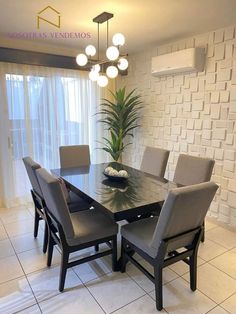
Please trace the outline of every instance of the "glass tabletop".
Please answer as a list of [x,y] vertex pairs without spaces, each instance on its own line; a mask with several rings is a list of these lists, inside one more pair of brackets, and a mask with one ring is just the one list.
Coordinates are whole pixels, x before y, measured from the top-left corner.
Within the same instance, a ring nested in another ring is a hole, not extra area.
[[[116,163],[104,163],[100,164],[92,164],[89,166],[85,166],[76,168],[60,169],[54,169],[50,171],[64,179],[73,191],[88,197],[95,202],[110,212],[116,220],[121,220],[140,214],[144,214],[153,210],[163,203],[169,190],[175,187],[175,184],[164,179],[159,178],[130,167]],[[108,165],[119,170],[123,169],[127,171],[130,177],[124,182],[114,182],[107,178],[103,175],[104,170]]]

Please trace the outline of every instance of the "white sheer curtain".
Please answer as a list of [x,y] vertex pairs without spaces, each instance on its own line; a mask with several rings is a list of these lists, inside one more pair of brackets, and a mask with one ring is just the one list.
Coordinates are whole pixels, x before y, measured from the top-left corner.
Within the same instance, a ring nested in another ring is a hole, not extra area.
[[59,167],[59,156],[58,149],[59,145],[80,144],[90,144],[92,163],[105,161],[103,151],[96,149],[99,141],[103,135],[103,129],[101,125],[96,123],[98,106],[100,101],[100,91],[95,83],[89,81],[87,73],[73,70],[51,68],[5,63],[0,63],[0,176],[0,197],[5,206],[14,206],[29,200],[29,182],[22,161],[22,156],[30,156],[44,167],[48,169]]

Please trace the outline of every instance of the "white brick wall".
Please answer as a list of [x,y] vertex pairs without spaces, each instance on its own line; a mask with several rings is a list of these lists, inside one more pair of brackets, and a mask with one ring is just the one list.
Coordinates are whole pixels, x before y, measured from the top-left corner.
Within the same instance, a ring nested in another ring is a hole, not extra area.
[[[185,153],[198,156],[205,156],[214,158],[216,162],[212,179],[219,184],[220,188],[210,209],[209,214],[226,223],[236,226],[236,167],[235,163],[236,153],[236,40],[235,25],[230,27],[165,45],[150,48],[140,53],[129,56],[129,76],[119,78],[117,82],[118,87],[126,86],[128,90],[135,88],[142,95],[145,105],[142,113],[141,122],[142,127],[136,131],[134,143],[124,155],[124,162],[139,167],[144,149],[146,145],[168,148],[171,152],[166,177],[172,179],[179,153]],[[205,71],[200,73],[192,73],[158,77],[151,77],[151,58],[156,55],[198,46],[206,48],[206,64]]]

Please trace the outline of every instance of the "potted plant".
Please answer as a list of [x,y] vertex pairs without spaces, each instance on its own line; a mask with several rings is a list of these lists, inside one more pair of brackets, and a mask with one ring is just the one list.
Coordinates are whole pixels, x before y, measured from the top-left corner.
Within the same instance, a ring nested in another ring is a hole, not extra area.
[[100,148],[102,149],[110,154],[114,161],[118,162],[122,162],[122,154],[124,150],[128,145],[133,144],[130,142],[124,143],[125,139],[128,138],[133,137],[133,130],[139,127],[138,121],[139,117],[139,112],[142,107],[141,95],[134,95],[135,89],[131,91],[127,96],[125,87],[118,90],[114,93],[110,91],[114,99],[112,102],[107,99],[102,99],[101,108],[100,112],[97,113],[103,117],[98,121],[104,124],[108,130],[109,138],[103,137],[104,141],[104,147]]

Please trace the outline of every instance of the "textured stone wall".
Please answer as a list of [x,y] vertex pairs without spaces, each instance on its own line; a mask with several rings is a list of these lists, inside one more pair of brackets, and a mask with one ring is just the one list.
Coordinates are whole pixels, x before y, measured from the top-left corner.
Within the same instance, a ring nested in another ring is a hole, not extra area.
[[[145,103],[141,119],[141,127],[135,134],[134,144],[127,150],[123,157],[125,162],[139,168],[145,145],[168,148],[171,152],[166,173],[167,178],[172,179],[179,153],[183,153],[214,158],[216,162],[212,179],[221,186],[208,214],[224,222],[236,227],[236,166],[235,161],[236,153],[236,45],[235,26],[225,28],[165,45],[143,49],[143,51],[129,56],[129,76],[119,78],[117,83],[118,87],[126,86],[128,90],[135,88],[142,96]],[[151,57],[192,47],[204,47],[206,52],[205,72],[172,75],[160,77],[151,77]]]

